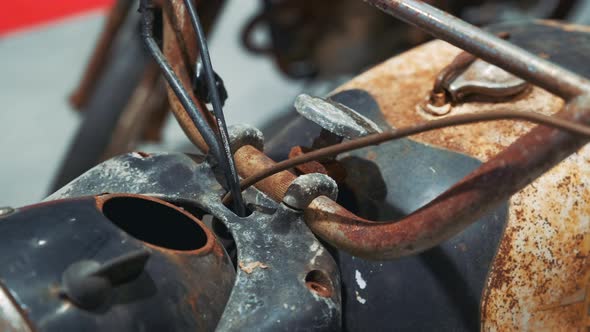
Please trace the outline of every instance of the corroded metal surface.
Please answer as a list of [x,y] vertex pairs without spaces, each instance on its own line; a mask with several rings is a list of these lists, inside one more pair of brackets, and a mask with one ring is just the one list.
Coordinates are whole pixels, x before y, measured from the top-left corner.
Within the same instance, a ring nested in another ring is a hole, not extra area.
[[[107,192],[113,193],[122,192],[149,195],[212,215],[228,227],[238,247],[238,269],[234,286],[218,327],[222,331],[258,330],[265,327],[271,330],[288,330],[295,326],[301,329],[339,330],[341,323],[340,281],[337,266],[334,260],[305,224],[302,212],[271,201],[267,196],[252,188],[244,192],[245,200],[254,211],[249,217],[239,218],[221,203],[224,190],[217,181],[210,165],[203,156],[192,156],[176,153],[146,155],[132,153],[114,158],[96,166],[48,198],[50,200]],[[243,146],[240,150],[255,149],[250,146]],[[201,279],[201,275],[197,273],[191,277]],[[179,261],[180,265],[190,265],[184,261]],[[216,278],[210,278],[210,282],[216,282]]]
[[[500,153],[492,157],[482,166],[433,201],[401,220],[392,220],[387,223],[376,223],[359,217],[330,200],[317,200],[307,211],[308,223],[317,234],[330,243],[355,255],[375,259],[391,259],[424,251],[452,237],[504,200],[523,188],[584,145],[586,141],[583,137],[574,136],[562,131],[544,126],[538,126],[516,140]],[[454,19],[452,25],[462,29],[462,35],[472,33],[484,39],[481,43],[469,44],[472,50],[487,56],[488,61],[532,80],[537,84],[569,98],[570,102],[556,117],[588,124],[590,118],[588,95],[578,96],[586,87],[586,79],[559,65],[564,63],[562,48],[558,47],[564,39],[559,30],[545,31],[553,41],[540,45],[522,43],[511,44]],[[341,145],[328,147],[324,150],[310,153],[298,161],[307,161],[325,154],[361,147],[368,143],[377,144],[384,142],[383,136],[370,136]],[[278,165],[252,176],[243,183],[244,187],[260,181],[265,177],[294,164],[294,161],[285,161]],[[588,37],[567,34],[567,38],[579,39],[583,47],[565,55],[580,55],[584,60],[583,45],[588,45]],[[523,44],[532,51],[544,50],[557,63],[544,60],[517,46]],[[460,45],[450,30],[454,29],[443,22],[439,22],[445,29],[436,31]],[[529,33],[526,23],[521,26],[520,37],[525,39],[544,34],[538,31]],[[490,47],[501,47],[505,54],[500,58],[494,58]],[[585,61],[569,61],[564,64],[582,66]],[[383,135],[393,138],[399,133],[394,131]],[[560,84],[550,80],[553,76],[561,78]],[[435,11],[431,7],[421,4],[423,10]],[[451,19],[448,15],[438,11],[437,15]],[[428,19],[428,27],[436,22]],[[271,190],[279,185],[275,182]],[[415,5],[416,1],[408,1]],[[502,112],[510,114],[510,110]],[[252,174],[240,173],[247,176]]]
[[[361,331],[369,329],[383,331],[393,329],[403,331],[475,331],[479,326],[478,304],[480,303],[488,272],[501,238],[507,217],[508,206],[507,201],[449,240],[432,249],[420,254],[389,261],[370,261],[354,257],[341,250],[333,250],[342,274],[343,295],[346,296],[343,309],[344,325],[346,331]],[[407,138],[342,154],[337,157],[338,162],[349,175],[341,182],[338,203],[363,218],[380,221],[402,218],[426,204],[479,166],[482,162],[462,154],[426,145]],[[346,90],[330,97],[336,101],[354,109],[362,115],[370,116],[379,111],[379,107],[363,90]],[[301,135],[306,127],[297,127],[291,133]],[[388,319],[383,321],[383,308],[395,308],[395,310],[386,310]],[[385,125],[378,116],[371,119],[381,126]],[[281,142],[286,145],[290,140],[286,139]]]
[[507,42],[468,23],[423,1],[417,0],[363,0],[366,2],[397,18],[422,29],[434,37],[439,38],[459,47],[468,52],[472,53],[480,58],[551,92],[569,100],[583,94],[590,92],[590,82],[586,79],[572,71],[558,66],[542,57],[536,56],[512,43]]
[[[508,224],[490,274],[482,305],[482,326],[484,330],[581,330],[587,320],[583,301],[563,301],[588,288],[590,243],[590,212],[587,203],[590,192],[589,172],[590,148],[584,147],[512,197]],[[436,74],[458,54],[461,50],[438,40],[408,52],[376,67],[345,85],[341,89],[361,88],[367,91],[375,98],[389,123],[396,127],[411,125],[432,117],[417,110],[417,106],[428,94]],[[444,129],[415,136],[416,140],[473,156],[486,162],[532,128],[530,124],[499,121]],[[470,103],[454,107],[450,114],[482,112],[492,109],[516,109],[551,114],[561,109],[564,101],[538,88],[533,88],[530,94],[510,103]],[[551,60],[570,61],[562,57]]]
[[[248,145],[237,150],[234,156],[238,172],[242,176],[255,173],[257,170],[270,167],[275,164],[275,162],[255,148]],[[291,182],[296,179],[296,175],[288,171],[283,171],[259,182],[256,187],[276,201],[281,201]]]
[[221,320],[217,327],[218,331],[304,331],[313,330],[336,331],[341,329],[341,308],[340,279],[337,266],[331,255],[315,237],[305,224],[302,213],[288,207],[281,203],[274,214],[254,213],[246,219],[225,219],[237,243],[239,268],[235,285]]

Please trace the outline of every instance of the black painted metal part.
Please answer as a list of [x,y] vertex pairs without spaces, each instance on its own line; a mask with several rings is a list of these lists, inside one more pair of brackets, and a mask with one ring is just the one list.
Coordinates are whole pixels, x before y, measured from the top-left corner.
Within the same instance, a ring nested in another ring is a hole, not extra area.
[[217,181],[211,167],[203,156],[192,156],[174,153],[145,156],[135,153],[130,153],[107,161],[97,166],[51,196],[47,200],[90,195],[103,192],[140,194],[154,196],[191,210],[198,210],[211,215],[225,224],[232,234],[238,249],[238,264],[235,284],[217,329],[221,331],[274,330],[324,330],[329,331],[341,329],[341,308],[339,272],[335,262],[329,253],[305,225],[302,212],[273,201],[255,189],[249,189],[243,195],[253,213],[242,219],[221,204],[221,198],[225,191]]
[[[4,235],[0,247],[1,256],[0,282],[10,296],[32,331],[118,331],[213,330],[223,311],[235,278],[235,272],[222,247],[204,225],[161,201],[147,197],[123,195],[102,195],[53,201],[23,208],[0,221],[0,233]],[[186,238],[179,244],[175,244],[175,239]]]

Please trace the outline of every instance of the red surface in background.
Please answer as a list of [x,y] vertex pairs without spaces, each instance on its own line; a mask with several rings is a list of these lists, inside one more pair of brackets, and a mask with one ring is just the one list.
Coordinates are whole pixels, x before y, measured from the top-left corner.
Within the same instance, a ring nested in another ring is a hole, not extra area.
[[0,13],[0,35],[4,35],[36,25],[49,22],[87,11],[108,8],[115,0],[4,0],[2,6]]

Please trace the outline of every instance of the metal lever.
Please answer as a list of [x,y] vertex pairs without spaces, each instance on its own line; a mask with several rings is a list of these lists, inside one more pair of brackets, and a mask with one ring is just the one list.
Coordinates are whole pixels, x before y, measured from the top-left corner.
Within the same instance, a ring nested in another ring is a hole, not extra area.
[[317,124],[325,130],[342,138],[352,139],[382,132],[377,124],[350,108],[337,102],[327,99],[316,97],[312,97],[306,94],[301,94],[296,99],[294,105],[298,113],[307,119]]
[[94,309],[106,303],[112,293],[112,289],[117,286],[128,283],[136,279],[144,269],[146,263],[150,256],[148,251],[141,249],[110,260],[102,264],[93,260],[84,260],[73,263],[65,270],[62,276],[62,293],[75,304],[80,307],[86,309]]

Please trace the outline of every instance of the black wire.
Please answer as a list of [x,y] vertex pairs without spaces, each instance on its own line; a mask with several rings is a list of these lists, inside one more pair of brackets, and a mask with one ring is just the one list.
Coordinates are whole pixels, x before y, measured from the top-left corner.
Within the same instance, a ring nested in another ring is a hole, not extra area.
[[226,179],[230,188],[230,191],[233,197],[235,210],[238,215],[244,216],[245,212],[239,184],[239,180],[230,146],[229,137],[222,106],[222,102],[217,87],[215,76],[213,69],[206,39],[204,31],[195,7],[192,0],[184,0],[185,5],[189,13],[193,27],[197,37],[197,42],[200,51],[200,55],[212,105],[219,129],[219,132],[224,150]]
[[140,11],[142,15],[142,35],[150,53],[161,69],[168,83],[187,112],[192,121],[196,126],[209,148],[210,152],[218,161],[223,160],[223,153],[218,138],[208,124],[202,117],[199,111],[184,88],[182,84],[165,58],[153,37],[153,32],[154,10],[151,0],[141,0],[140,7]]

